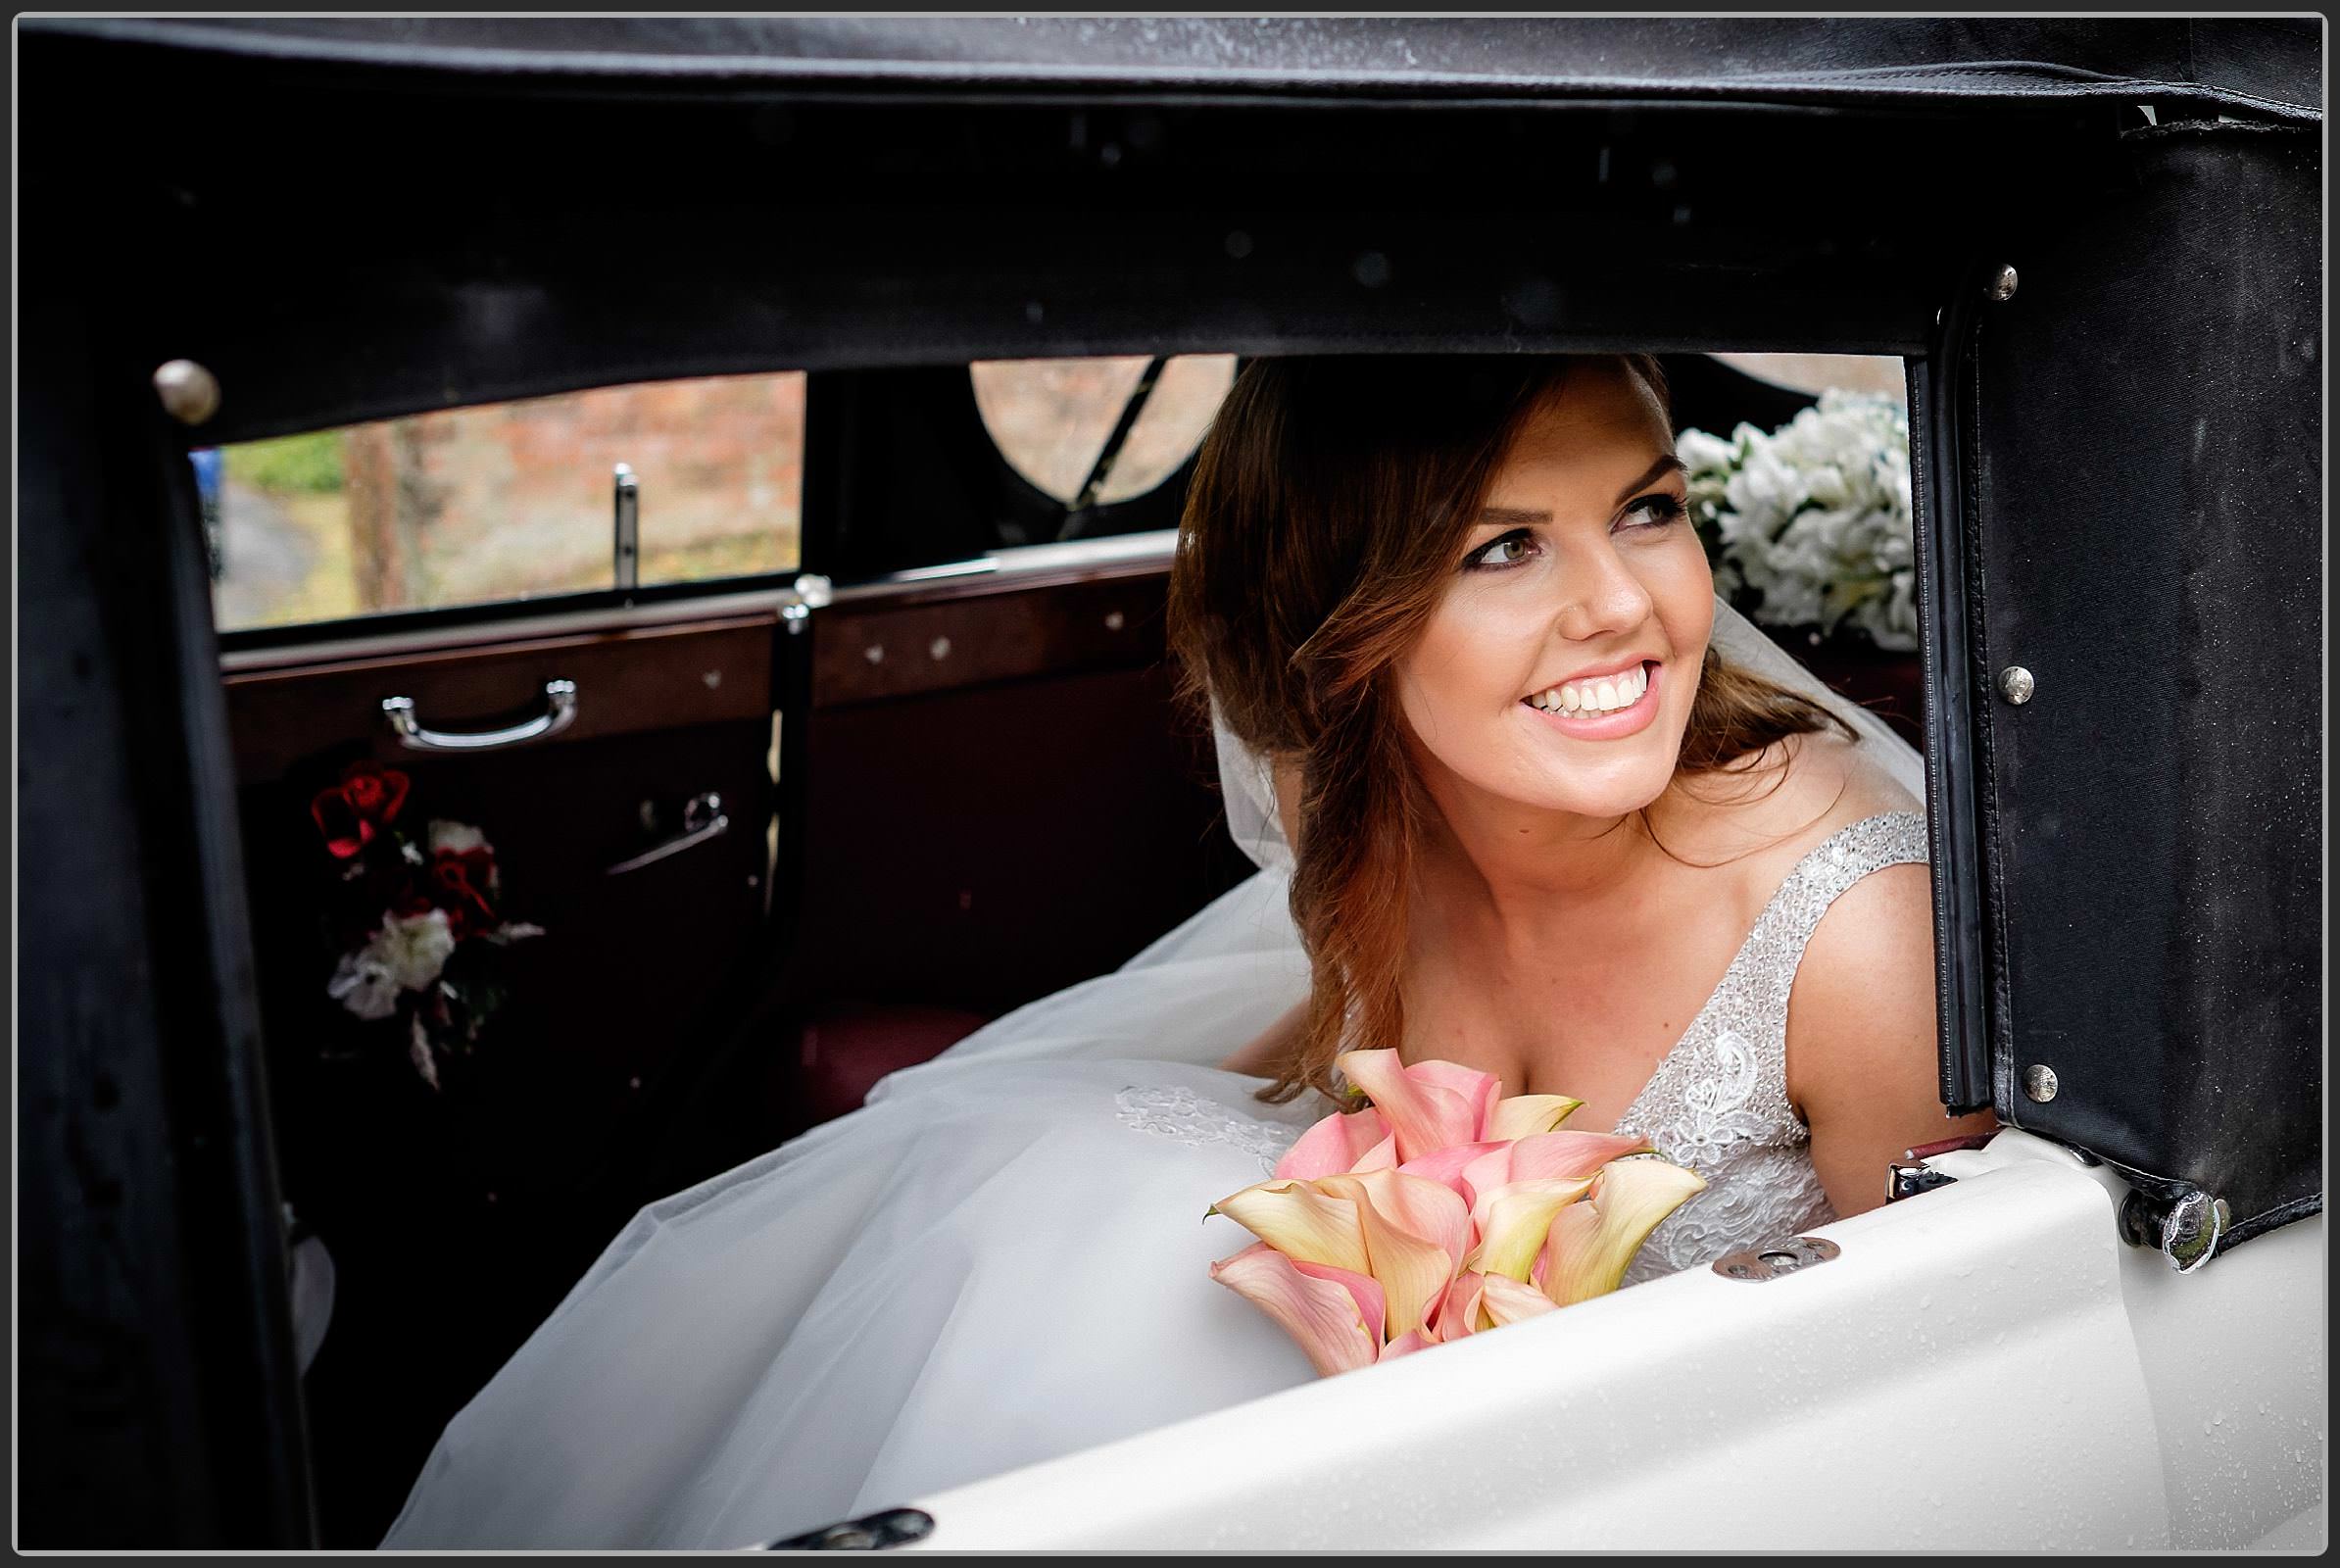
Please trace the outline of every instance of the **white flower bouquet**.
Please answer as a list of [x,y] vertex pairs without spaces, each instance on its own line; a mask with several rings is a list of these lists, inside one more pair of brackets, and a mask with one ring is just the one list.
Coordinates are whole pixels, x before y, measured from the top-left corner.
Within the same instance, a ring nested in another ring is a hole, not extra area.
[[1682,431],[1677,451],[1688,468],[1690,510],[1713,565],[1717,592],[1761,625],[1813,629],[1812,640],[1851,633],[1881,649],[1906,653],[1919,645],[1907,419],[1903,405],[1882,395],[1831,390],[1775,433],[1741,422],[1729,440],[1695,429]]

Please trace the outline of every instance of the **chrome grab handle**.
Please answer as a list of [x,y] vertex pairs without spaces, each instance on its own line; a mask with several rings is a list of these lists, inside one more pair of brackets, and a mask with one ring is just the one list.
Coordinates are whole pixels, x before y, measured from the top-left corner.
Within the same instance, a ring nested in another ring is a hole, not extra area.
[[413,750],[432,752],[473,752],[516,746],[558,733],[573,722],[577,709],[577,686],[567,679],[554,679],[544,685],[547,711],[537,717],[502,729],[468,733],[442,732],[424,727],[415,716],[414,700],[403,696],[386,697],[381,704],[384,715],[403,746]]
[[695,797],[685,806],[681,832],[650,849],[607,868],[605,875],[615,875],[631,871],[670,857],[693,846],[723,835],[728,830],[729,818],[722,810],[720,796],[707,791]]

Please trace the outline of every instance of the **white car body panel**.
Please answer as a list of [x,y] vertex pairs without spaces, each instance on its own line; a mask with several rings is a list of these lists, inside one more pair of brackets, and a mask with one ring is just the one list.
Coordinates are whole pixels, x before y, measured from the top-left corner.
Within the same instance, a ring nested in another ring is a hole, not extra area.
[[1813,1231],[1842,1248],[1840,1257],[1758,1284],[1690,1269],[1541,1318],[913,1501],[936,1519],[933,1533],[902,1549],[1896,1549],[2177,1548],[2322,1544],[2324,1373],[2320,1215],[2254,1241],[2188,1276],[2116,1238],[2119,1179],[2049,1143],[2009,1130],[1986,1149],[1934,1159],[1955,1183]]

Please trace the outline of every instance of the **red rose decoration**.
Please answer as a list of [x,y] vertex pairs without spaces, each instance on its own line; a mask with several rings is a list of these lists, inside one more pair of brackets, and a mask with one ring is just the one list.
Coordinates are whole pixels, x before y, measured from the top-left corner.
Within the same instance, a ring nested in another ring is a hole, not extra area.
[[499,922],[486,896],[494,873],[493,854],[484,848],[457,851],[442,849],[433,853],[428,871],[436,906],[448,911],[451,928],[458,939],[494,929]]
[[348,766],[339,785],[319,792],[312,801],[311,813],[334,858],[347,859],[357,856],[378,831],[394,819],[405,803],[409,787],[408,775],[368,760],[361,760]]

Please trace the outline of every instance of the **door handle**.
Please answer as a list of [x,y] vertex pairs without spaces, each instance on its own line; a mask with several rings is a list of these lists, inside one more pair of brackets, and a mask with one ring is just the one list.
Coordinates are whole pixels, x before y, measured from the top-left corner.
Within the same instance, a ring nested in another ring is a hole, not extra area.
[[694,846],[723,835],[729,828],[728,816],[722,811],[720,796],[708,791],[694,797],[684,808],[682,831],[635,856],[608,867],[605,874],[613,876],[631,871],[670,857]]
[[541,739],[565,729],[576,717],[578,697],[575,683],[562,678],[545,682],[546,712],[520,723],[496,730],[463,733],[440,731],[424,727],[416,717],[414,700],[399,695],[382,700],[382,710],[399,742],[408,749],[430,752],[476,752],[511,747]]

